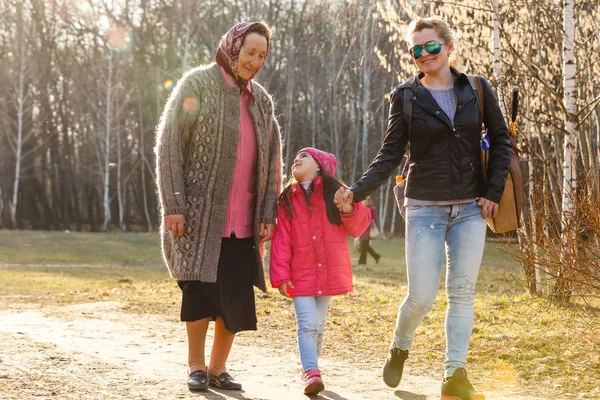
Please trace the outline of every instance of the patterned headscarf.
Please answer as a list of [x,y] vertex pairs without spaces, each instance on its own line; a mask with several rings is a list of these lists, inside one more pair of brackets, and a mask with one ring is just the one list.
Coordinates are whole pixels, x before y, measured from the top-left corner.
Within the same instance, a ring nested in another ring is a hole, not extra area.
[[[228,74],[234,77],[236,85],[240,88],[240,92],[245,92],[249,97],[252,102],[255,102],[255,98],[247,88],[248,81],[239,78],[237,71],[237,66],[239,55],[243,42],[248,30],[257,24],[257,22],[247,22],[243,23],[240,23],[231,28],[226,34],[222,36],[219,47],[217,50],[215,58],[216,63],[222,67]],[[267,41],[267,55],[269,48],[269,41]],[[249,78],[253,79],[256,73]]]

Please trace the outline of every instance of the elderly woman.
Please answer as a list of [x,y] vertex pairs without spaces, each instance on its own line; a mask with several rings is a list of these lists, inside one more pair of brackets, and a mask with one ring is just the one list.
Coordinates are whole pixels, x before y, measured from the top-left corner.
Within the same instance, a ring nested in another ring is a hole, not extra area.
[[[195,391],[206,390],[210,385],[223,389],[241,390],[241,385],[228,374],[226,364],[236,332],[256,329],[256,315],[253,285],[266,292],[262,260],[265,241],[270,240],[274,229],[277,200],[281,185],[281,163],[280,135],[271,98],[264,88],[253,80],[264,64],[269,50],[271,30],[264,22],[235,24],[222,38],[214,62],[191,70],[177,84],[166,105],[157,130],[157,179],[163,219],[161,229],[163,255],[171,275],[182,290],[181,320],[186,322],[188,341],[189,390]],[[208,366],[205,361],[205,340],[210,320],[215,321],[214,340]]]

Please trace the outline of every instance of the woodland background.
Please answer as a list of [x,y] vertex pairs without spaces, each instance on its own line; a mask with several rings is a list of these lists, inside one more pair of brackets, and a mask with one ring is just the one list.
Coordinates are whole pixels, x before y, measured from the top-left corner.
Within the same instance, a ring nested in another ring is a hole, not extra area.
[[[159,217],[156,193],[153,149],[155,128],[169,92],[185,70],[212,61],[219,39],[234,23],[245,20],[267,20],[274,28],[270,54],[257,79],[273,95],[283,133],[284,159],[288,167],[298,148],[311,145],[335,153],[341,162],[341,178],[349,184],[356,180],[375,156],[387,127],[389,91],[416,72],[405,41],[406,26],[416,16],[441,15],[448,20],[459,34],[456,65],[460,70],[488,77],[507,111],[512,87],[518,86],[522,97],[517,131],[525,182],[524,226],[515,237],[520,245],[515,255],[522,261],[531,291],[550,289],[567,299],[581,280],[600,288],[598,189],[600,165],[600,14],[598,1],[510,0],[420,1],[216,0],[0,0],[0,228],[93,231],[156,231]],[[404,221],[398,216],[392,192],[392,178],[374,197],[383,230],[391,235],[402,234]],[[569,274],[564,266],[570,264],[581,277],[564,286],[559,281]],[[543,272],[552,279],[552,285],[544,285]]]

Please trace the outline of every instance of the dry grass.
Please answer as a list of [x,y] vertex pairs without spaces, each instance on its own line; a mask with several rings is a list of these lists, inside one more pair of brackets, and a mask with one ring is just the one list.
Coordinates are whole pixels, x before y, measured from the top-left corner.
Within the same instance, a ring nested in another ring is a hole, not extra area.
[[[575,304],[568,308],[559,308],[541,300],[531,298],[516,281],[521,278],[520,266],[494,244],[488,244],[478,282],[474,331],[469,357],[469,371],[479,389],[507,393],[534,394],[551,399],[600,397],[600,324],[597,311]],[[0,232],[0,263],[21,264],[58,263],[65,258],[71,264],[96,265],[78,268],[68,267],[38,267],[16,266],[0,269],[0,303],[15,305],[20,302],[48,305],[109,300],[117,300],[127,304],[127,311],[134,313],[161,313],[174,320],[178,319],[180,292],[162,265],[156,235],[136,234],[103,237],[98,235],[69,233],[67,242],[63,240],[64,233],[44,234],[21,232],[16,240],[11,232]],[[323,353],[359,365],[379,365],[386,353],[391,337],[397,310],[406,290],[402,242],[378,242],[373,245],[384,255],[380,264],[355,268],[355,292],[332,300]],[[434,308],[417,331],[414,348],[407,366],[407,373],[441,376],[445,345],[443,324],[446,304],[444,293],[442,289]],[[295,349],[295,322],[291,302],[271,290],[267,293],[257,293],[259,329],[256,333],[241,333],[267,345]],[[25,253],[12,246],[18,242],[29,241],[36,244]],[[119,267],[124,246],[127,266]],[[71,250],[65,256],[65,245]],[[88,251],[91,242],[95,251]]]

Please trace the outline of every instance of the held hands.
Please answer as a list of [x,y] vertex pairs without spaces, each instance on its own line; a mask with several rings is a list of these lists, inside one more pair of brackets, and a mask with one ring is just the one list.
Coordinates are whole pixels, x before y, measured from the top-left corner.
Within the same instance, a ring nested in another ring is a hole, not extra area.
[[291,281],[289,281],[285,283],[281,285],[280,285],[278,289],[280,293],[284,296],[289,298],[290,296],[287,292],[287,288],[288,286],[293,289],[294,287],[294,286]]
[[336,193],[334,197],[334,202],[341,213],[346,214],[352,213],[354,209],[353,202],[353,192],[341,186]]
[[490,217],[496,217],[498,213],[498,204],[489,200],[484,198],[480,198],[477,202],[477,203],[481,208],[481,213],[483,218],[486,219]]
[[273,236],[274,232],[275,226],[274,224],[264,223],[261,222],[259,225],[260,239],[261,242],[265,242],[271,240]]
[[173,234],[178,236],[182,236],[184,234],[185,218],[184,214],[171,214],[164,216],[164,224],[167,230]]

